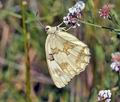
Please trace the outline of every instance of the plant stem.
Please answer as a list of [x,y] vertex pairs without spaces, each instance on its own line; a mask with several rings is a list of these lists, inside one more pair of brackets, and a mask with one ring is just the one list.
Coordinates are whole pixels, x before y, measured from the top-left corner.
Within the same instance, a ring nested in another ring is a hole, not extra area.
[[30,79],[30,64],[29,51],[29,38],[28,40],[29,36],[29,33],[27,31],[25,22],[26,16],[25,15],[26,9],[25,5],[26,6],[23,2],[26,2],[22,0],[21,1],[21,8],[22,12],[21,10],[22,14],[22,24],[23,28],[22,28],[24,36],[24,44],[25,56],[25,60],[26,74],[25,72],[26,80],[26,90],[27,102],[31,102],[30,95],[31,90]]
[[103,29],[107,29],[114,32],[119,33],[120,33],[120,29],[116,29],[109,27],[107,27],[95,24],[91,23],[85,21],[79,20],[79,22],[87,25],[92,26]]

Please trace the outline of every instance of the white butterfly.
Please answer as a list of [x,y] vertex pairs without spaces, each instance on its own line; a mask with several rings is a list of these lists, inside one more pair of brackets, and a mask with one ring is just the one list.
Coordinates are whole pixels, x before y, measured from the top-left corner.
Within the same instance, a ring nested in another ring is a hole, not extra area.
[[46,53],[46,57],[49,71],[52,78],[55,84],[58,88],[61,88],[68,84],[68,83],[74,76],[79,74],[80,72],[84,71],[89,62],[90,56],[89,47],[88,49],[87,45],[80,41],[74,36],[64,31],[63,31],[61,27],[54,27],[46,26],[46,31],[48,35],[46,41],[45,47]]

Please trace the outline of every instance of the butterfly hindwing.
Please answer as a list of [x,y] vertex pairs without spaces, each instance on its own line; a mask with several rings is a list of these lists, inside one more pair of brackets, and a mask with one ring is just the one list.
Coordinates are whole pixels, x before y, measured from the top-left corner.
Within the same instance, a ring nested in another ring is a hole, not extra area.
[[89,62],[90,55],[89,50],[87,46],[87,45],[80,41],[75,37],[74,36],[67,33],[67,32],[60,31],[56,33],[58,34],[52,35],[48,35],[47,39],[46,40],[46,56],[49,69],[49,71],[53,80],[55,84],[58,88],[61,88],[68,84],[68,83],[74,76],[78,74],[82,71],[86,69],[85,68]]
[[[59,31],[57,35],[61,37],[60,38],[67,42],[67,45],[65,46],[68,48],[68,49],[66,53],[68,53],[67,56],[67,58],[72,65],[74,65],[74,69],[76,70],[78,74],[85,69],[86,65],[88,65],[90,57],[90,54],[89,49],[86,44],[85,44],[78,39],[74,36],[66,32],[61,31],[60,33]],[[71,44],[72,48],[69,48],[66,46],[69,46],[70,46]],[[66,43],[62,44],[65,45]]]

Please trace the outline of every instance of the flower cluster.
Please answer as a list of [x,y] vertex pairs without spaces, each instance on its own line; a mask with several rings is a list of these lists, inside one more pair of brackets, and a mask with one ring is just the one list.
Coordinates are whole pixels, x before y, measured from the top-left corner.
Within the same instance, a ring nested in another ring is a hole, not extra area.
[[115,52],[117,53],[113,53],[112,56],[112,61],[111,65],[110,65],[113,71],[120,72],[120,52]]
[[109,4],[107,4],[103,6],[99,11],[100,17],[103,17],[105,19],[110,17],[110,12],[111,8]]
[[69,25],[73,27],[74,29],[76,26],[80,26],[80,24],[79,24],[77,19],[80,18],[81,18],[81,12],[85,7],[85,3],[81,1],[78,1],[73,7],[69,8],[69,14],[68,12],[67,16],[63,17],[63,22],[67,25]]
[[101,90],[100,92],[99,90],[98,97],[98,101],[102,101],[109,102],[111,101],[111,98],[112,94],[110,90]]

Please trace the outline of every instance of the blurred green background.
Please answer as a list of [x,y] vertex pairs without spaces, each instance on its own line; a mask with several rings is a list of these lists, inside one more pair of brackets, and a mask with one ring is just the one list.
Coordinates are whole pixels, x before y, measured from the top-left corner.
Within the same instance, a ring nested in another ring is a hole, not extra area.
[[[63,19],[63,17],[67,15],[69,8],[75,4],[77,0],[27,0],[26,16],[26,20],[27,30],[30,35],[30,47],[29,51],[31,70],[31,96],[32,102],[97,102],[97,95],[100,89],[110,89],[116,85],[118,79],[118,75],[112,71],[110,67],[111,59],[111,53],[118,51],[120,51],[119,40],[116,35],[116,33],[111,32],[107,30],[100,29],[85,25],[81,24],[81,26],[74,29],[67,31],[73,34],[78,38],[89,46],[91,54],[91,59],[90,63],[87,67],[86,70],[79,75],[74,78],[65,88],[59,89],[55,87],[48,71],[45,55],[45,40],[47,36],[45,32],[41,27],[38,22],[39,18],[44,25],[48,25],[55,26],[61,23]],[[0,0],[0,102],[25,102],[26,97],[25,90],[25,71],[24,62],[25,64],[24,37],[22,31],[22,21],[21,10],[19,0]],[[82,19],[86,20],[86,21],[106,26],[114,26],[109,20],[105,20],[99,17],[99,10],[105,3],[109,3],[113,4],[114,8],[114,13],[119,20],[120,8],[120,0],[85,0],[86,6],[83,12]],[[116,90],[118,91],[112,93],[112,102],[120,102],[120,90]],[[39,17],[35,16],[38,11]]]

